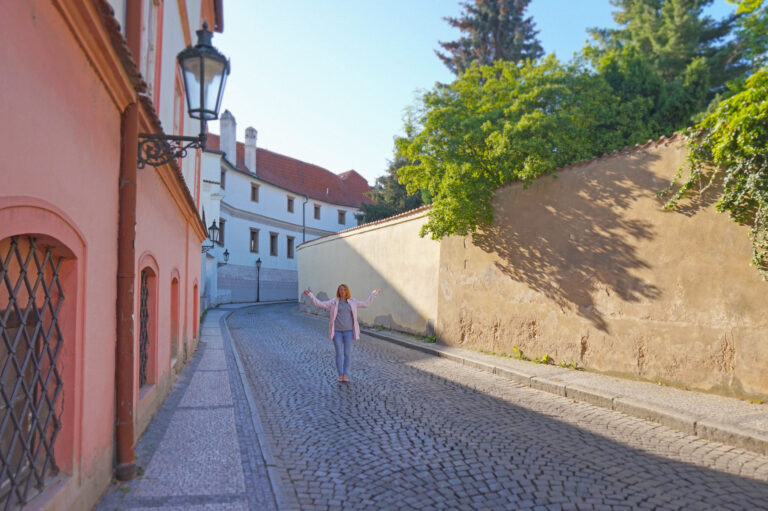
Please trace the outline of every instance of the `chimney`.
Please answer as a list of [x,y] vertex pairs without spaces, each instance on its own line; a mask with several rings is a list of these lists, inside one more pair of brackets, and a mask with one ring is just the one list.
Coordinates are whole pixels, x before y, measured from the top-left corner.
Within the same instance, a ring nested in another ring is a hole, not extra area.
[[237,166],[236,145],[236,121],[230,110],[225,110],[220,119],[220,148],[226,155],[227,160],[233,165]]
[[256,175],[256,154],[257,130],[252,127],[248,127],[245,131],[245,154],[244,156],[246,168]]

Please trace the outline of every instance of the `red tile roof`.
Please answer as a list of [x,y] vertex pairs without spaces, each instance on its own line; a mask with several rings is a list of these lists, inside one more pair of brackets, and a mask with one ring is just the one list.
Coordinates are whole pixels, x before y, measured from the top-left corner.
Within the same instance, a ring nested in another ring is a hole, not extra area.
[[[311,199],[321,200],[341,205],[359,208],[361,203],[372,203],[370,199],[363,194],[371,189],[366,180],[353,169],[337,175],[322,167],[308,163],[261,148],[257,147],[255,176],[262,180],[286,189],[299,195],[308,195]],[[236,162],[229,160],[240,171],[251,174],[244,164],[244,143],[236,142]],[[206,149],[220,150],[220,135],[208,134]]]

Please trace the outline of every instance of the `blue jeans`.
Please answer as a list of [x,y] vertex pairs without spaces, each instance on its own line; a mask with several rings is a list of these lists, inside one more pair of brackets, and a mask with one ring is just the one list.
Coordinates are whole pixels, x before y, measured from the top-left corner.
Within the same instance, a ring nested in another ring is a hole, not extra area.
[[335,349],[336,359],[336,367],[339,375],[347,375],[349,370],[350,362],[350,354],[352,342],[354,337],[353,330],[348,330],[344,331],[334,331],[333,341]]

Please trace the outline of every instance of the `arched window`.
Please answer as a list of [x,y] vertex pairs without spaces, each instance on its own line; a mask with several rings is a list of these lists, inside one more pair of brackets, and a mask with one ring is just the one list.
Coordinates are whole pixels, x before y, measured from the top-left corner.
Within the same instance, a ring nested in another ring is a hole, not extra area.
[[193,337],[197,339],[199,332],[200,319],[199,302],[199,294],[198,285],[196,282],[193,287]]
[[180,323],[179,312],[179,279],[174,275],[171,282],[171,294],[170,315],[171,337],[171,360],[177,359],[178,351],[180,332],[179,323]]
[[[43,489],[47,481],[61,470],[71,468],[71,446],[61,445],[71,441],[71,410],[65,410],[65,388],[71,393],[71,377],[62,367],[71,364],[74,340],[72,310],[76,301],[75,258],[69,250],[53,238],[35,235],[18,235],[0,240],[0,458],[0,502],[6,502],[4,509],[15,509],[22,506]],[[67,428],[64,440],[60,439],[63,423]]]
[[156,273],[151,266],[145,266],[140,273],[139,304],[139,388],[155,383],[157,373],[156,369],[157,363],[157,298]]

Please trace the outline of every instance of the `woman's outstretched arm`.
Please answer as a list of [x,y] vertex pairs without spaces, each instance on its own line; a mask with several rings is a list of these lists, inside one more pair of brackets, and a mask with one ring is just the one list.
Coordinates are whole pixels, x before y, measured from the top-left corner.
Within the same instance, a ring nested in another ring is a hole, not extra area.
[[313,302],[315,306],[323,308],[329,308],[333,305],[333,300],[321,301],[316,298],[311,291],[305,290],[303,293]]
[[381,289],[375,289],[375,290],[371,292],[371,293],[366,301],[356,301],[357,303],[357,307],[360,308],[367,308],[373,301],[376,296],[381,293]]

